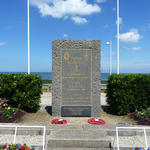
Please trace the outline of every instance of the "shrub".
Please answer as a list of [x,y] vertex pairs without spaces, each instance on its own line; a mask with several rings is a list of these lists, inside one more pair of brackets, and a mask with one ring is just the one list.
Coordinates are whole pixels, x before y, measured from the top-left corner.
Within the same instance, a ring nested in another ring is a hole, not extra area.
[[107,95],[107,102],[110,106],[111,111],[116,114],[120,115],[124,115],[130,112],[135,112],[133,111],[138,110],[147,109],[150,105],[150,75],[136,74],[130,74],[126,75],[111,75],[108,80],[107,89],[106,91]]
[[22,109],[28,112],[34,112],[38,110],[38,106],[40,102],[40,96],[42,87],[42,83],[41,78],[39,75],[31,74],[32,75],[24,74],[0,74],[0,97],[3,98],[9,99],[8,104],[9,105],[17,108]]

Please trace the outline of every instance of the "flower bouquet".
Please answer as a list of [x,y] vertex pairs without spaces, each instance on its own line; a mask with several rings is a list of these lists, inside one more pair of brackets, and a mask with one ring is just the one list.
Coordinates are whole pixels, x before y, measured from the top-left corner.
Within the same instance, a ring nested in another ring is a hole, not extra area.
[[8,143],[0,145],[0,150],[34,150],[36,149],[32,147],[32,148],[25,144],[21,145],[22,144],[6,144]]

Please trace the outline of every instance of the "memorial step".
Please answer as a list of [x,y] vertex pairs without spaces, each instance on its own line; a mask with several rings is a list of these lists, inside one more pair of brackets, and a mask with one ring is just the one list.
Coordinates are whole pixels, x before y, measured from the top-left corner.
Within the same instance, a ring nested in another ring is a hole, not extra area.
[[71,148],[77,148],[75,149],[82,148],[110,148],[111,146],[111,138],[108,138],[110,137],[106,135],[106,132],[89,131],[77,130],[76,131],[70,130],[62,130],[58,131],[51,131],[50,137],[47,139],[48,141],[47,147],[50,148],[66,148],[64,147]]
[[111,150],[111,148],[71,148],[66,147],[62,148],[48,148],[45,150]]
[[107,132],[103,131],[104,130],[98,131],[94,131],[78,130],[54,130],[52,131],[51,132],[51,138],[56,138],[63,139],[61,138],[65,139],[63,138],[68,139],[90,139],[88,138],[93,139],[101,139],[103,137],[107,136]]
[[61,139],[50,139],[48,142],[48,143],[47,147],[50,148],[62,148],[60,147],[74,148],[78,149],[79,148],[110,148],[111,146],[111,141],[105,140],[99,140],[87,139],[83,140],[79,139],[72,139],[74,140],[70,139],[71,140],[67,139],[68,140],[64,139],[65,140]]

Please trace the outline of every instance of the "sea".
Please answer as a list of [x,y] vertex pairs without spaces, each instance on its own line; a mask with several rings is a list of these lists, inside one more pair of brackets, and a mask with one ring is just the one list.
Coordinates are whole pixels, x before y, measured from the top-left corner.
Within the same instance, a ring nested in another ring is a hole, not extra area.
[[[37,74],[41,76],[42,78],[42,80],[52,80],[52,72],[31,72],[31,74]],[[101,80],[104,81],[108,80],[108,77],[111,75],[108,73],[101,73]],[[23,74],[27,74],[27,72],[0,72],[0,74],[3,73],[10,73]],[[128,74],[126,73],[120,73],[123,74]],[[146,74],[150,74],[148,73],[143,73]]]
[[[31,74],[37,74],[41,76],[42,78],[42,80],[52,80],[52,72],[31,72]],[[103,81],[107,80],[110,74],[108,73],[101,73],[101,80]],[[28,74],[25,72],[0,72],[1,73],[11,73],[24,74]]]

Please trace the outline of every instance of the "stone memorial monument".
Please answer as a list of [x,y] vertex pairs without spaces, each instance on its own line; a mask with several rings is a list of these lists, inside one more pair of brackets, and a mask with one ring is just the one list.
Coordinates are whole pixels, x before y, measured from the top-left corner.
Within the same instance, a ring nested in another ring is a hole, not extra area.
[[100,40],[54,40],[52,43],[53,58],[52,61],[52,116],[75,117],[100,117]]

